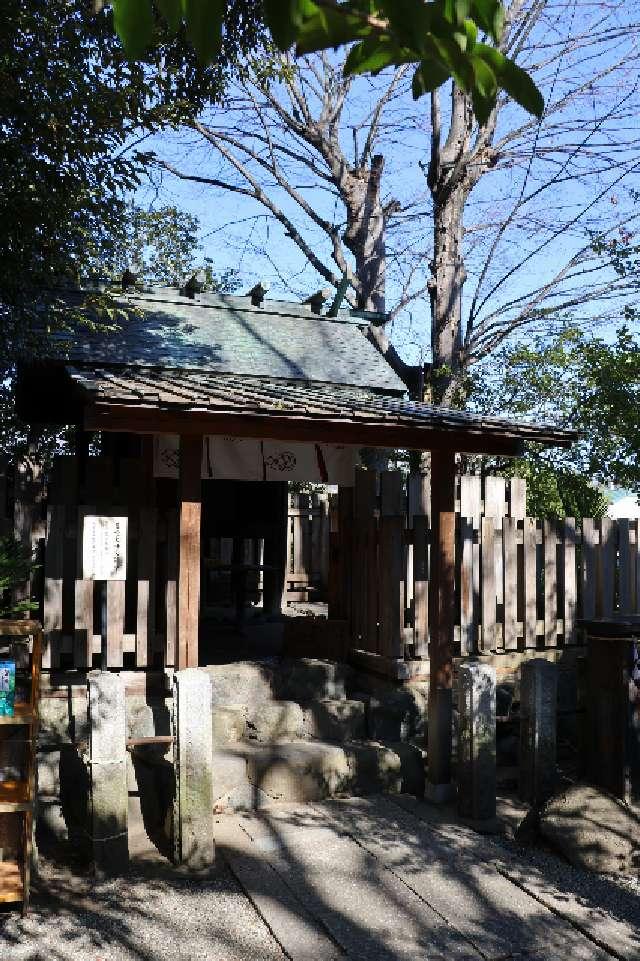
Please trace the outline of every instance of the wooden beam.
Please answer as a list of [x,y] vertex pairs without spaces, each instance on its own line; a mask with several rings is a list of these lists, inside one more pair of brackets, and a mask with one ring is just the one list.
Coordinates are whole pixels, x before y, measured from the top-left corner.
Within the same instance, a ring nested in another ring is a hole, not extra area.
[[[499,432],[474,432],[444,427],[393,425],[363,420],[347,421],[340,419],[234,413],[219,413],[186,409],[182,411],[97,404],[85,410],[85,428],[93,430],[192,435],[225,435],[295,441],[425,450],[435,450],[520,456],[524,450],[521,437]],[[560,446],[569,446],[570,442],[540,438],[540,442]]]
[[200,557],[202,437],[198,435],[180,435],[179,510],[179,565],[178,588],[178,637],[177,668],[198,667],[198,640],[200,597]]
[[430,663],[430,678],[428,741],[428,779],[434,792],[433,800],[444,800],[451,781],[453,652],[453,631],[455,620],[455,454],[433,452],[431,458],[432,541],[429,587]]

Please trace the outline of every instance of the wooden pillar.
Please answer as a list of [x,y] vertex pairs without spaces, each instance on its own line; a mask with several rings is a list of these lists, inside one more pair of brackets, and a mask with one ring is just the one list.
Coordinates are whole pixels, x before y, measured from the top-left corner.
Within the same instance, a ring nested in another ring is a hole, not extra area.
[[201,481],[202,437],[198,435],[180,435],[179,506],[179,565],[178,588],[178,635],[177,668],[198,667],[198,641],[200,602],[200,567]]
[[453,631],[455,616],[455,451],[443,451],[431,453],[432,548],[429,591],[430,657],[430,688],[428,710],[428,772],[426,794],[433,801],[445,801],[451,796]]
[[273,500],[269,501],[273,512],[269,531],[265,537],[264,550],[263,603],[264,613],[272,618],[281,615],[285,585],[285,572],[287,560],[287,528],[288,506],[288,486],[286,482],[269,482],[272,487]]

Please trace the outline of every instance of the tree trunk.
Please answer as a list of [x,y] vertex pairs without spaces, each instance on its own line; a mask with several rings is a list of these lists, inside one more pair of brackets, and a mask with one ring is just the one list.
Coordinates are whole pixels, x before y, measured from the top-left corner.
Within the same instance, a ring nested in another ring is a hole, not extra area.
[[358,308],[384,313],[385,307],[386,251],[385,244],[385,214],[380,195],[380,184],[384,163],[383,155],[374,155],[370,168],[360,168],[351,172],[347,176],[349,183],[343,187],[347,212],[347,227],[344,234],[344,241],[355,257],[355,272],[358,283]]
[[434,214],[434,242],[433,277],[430,292],[431,296],[432,342],[432,402],[446,406],[460,406],[460,377],[462,370],[461,346],[462,294],[466,275],[462,251],[463,215],[466,193],[462,186],[458,186],[441,201],[436,199]]

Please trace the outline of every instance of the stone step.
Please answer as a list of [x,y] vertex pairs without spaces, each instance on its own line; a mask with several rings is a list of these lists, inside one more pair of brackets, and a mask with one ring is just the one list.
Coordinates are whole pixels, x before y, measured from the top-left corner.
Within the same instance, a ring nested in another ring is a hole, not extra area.
[[403,744],[388,746],[377,742],[355,741],[338,744],[315,740],[303,741],[297,740],[266,744],[238,743],[235,747],[237,756],[245,755],[248,782],[273,801],[306,801],[338,796],[354,796],[385,792],[397,793],[401,792],[421,794],[424,789],[424,756],[422,751],[413,745]]
[[277,673],[278,697],[285,700],[293,700],[303,704],[314,700],[325,699],[345,699],[353,673],[350,667],[342,663],[312,658],[285,658],[280,663]]
[[366,708],[364,701],[351,699],[334,699],[328,698],[315,700],[304,706],[303,712],[305,733],[309,737],[330,741],[341,742],[365,739],[367,735]]

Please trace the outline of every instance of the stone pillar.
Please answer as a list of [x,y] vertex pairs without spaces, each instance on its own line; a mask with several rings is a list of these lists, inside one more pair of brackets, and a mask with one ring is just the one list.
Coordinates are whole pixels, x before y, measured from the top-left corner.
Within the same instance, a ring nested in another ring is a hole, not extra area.
[[477,662],[468,662],[459,667],[459,728],[458,751],[458,810],[462,816],[478,822],[489,822],[495,818],[496,810],[496,675],[493,667]]
[[174,861],[191,871],[206,871],[214,864],[212,763],[213,759],[211,682],[207,672],[190,668],[174,673],[174,712],[176,791],[174,814]]
[[522,664],[521,675],[520,710],[521,714],[519,791],[521,798],[535,805],[541,804],[554,793],[556,781],[556,733],[557,711],[557,670],[555,665],[541,658],[536,658]]
[[126,750],[126,714],[124,681],[118,674],[96,671],[88,674],[91,777],[92,838],[95,867],[98,873],[117,873],[126,869],[129,861],[128,842],[128,800]]

